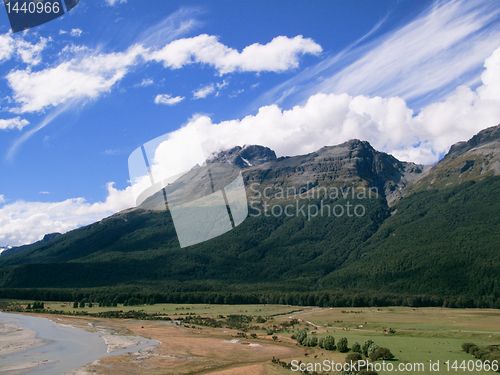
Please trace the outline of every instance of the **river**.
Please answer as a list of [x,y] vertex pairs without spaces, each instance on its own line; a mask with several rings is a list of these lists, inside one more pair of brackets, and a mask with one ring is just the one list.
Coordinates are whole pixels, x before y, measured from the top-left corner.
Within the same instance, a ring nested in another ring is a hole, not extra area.
[[111,353],[107,353],[108,347],[100,334],[55,323],[46,318],[17,314],[12,314],[0,312],[0,323],[23,327],[37,332],[36,338],[46,340],[46,344],[40,347],[34,348],[8,355],[3,355],[0,351],[0,366],[39,362],[44,364],[15,374],[57,375],[62,374],[74,369],[93,362],[98,359],[109,356],[114,356],[139,351],[147,347],[160,345],[158,341],[139,337],[139,342],[135,345],[125,349],[116,350]]

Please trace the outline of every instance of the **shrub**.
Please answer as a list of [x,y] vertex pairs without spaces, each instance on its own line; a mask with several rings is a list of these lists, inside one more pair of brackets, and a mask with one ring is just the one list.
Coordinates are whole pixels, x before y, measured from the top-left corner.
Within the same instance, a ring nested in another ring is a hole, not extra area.
[[481,349],[477,346],[474,346],[469,348],[469,352],[468,353],[472,355],[473,356],[474,356],[476,352],[480,350]]
[[377,375],[379,374],[375,371],[369,370],[362,370],[357,374],[360,375]]
[[369,346],[369,347],[367,351],[368,357],[370,357],[371,358],[372,356],[379,347],[377,344],[373,343]]
[[307,338],[307,334],[306,330],[299,330],[296,335],[297,344],[302,345],[306,338]]
[[379,359],[388,360],[390,360],[394,358],[394,356],[390,351],[389,349],[384,347],[379,347],[370,357],[371,361],[375,361]]
[[335,338],[331,336],[326,336],[323,342],[324,349],[332,351],[336,350],[335,342]]
[[368,357],[368,349],[373,342],[372,340],[366,340],[362,347],[362,354],[366,357]]
[[304,340],[303,344],[304,346],[313,347],[317,346],[318,341],[316,337],[308,337]]
[[348,342],[347,338],[343,337],[338,341],[337,346],[338,350],[343,353],[348,352],[349,350],[348,346]]
[[477,346],[473,343],[463,343],[461,346],[462,350],[467,353],[469,353],[470,348],[475,347],[473,346]]
[[324,342],[325,338],[320,338],[318,341],[318,345],[320,348],[324,348]]
[[347,363],[355,362],[359,361],[363,359],[362,355],[359,353],[351,353],[346,356],[345,361]]
[[351,350],[356,353],[361,353],[361,347],[359,343],[357,342],[356,342],[352,345]]

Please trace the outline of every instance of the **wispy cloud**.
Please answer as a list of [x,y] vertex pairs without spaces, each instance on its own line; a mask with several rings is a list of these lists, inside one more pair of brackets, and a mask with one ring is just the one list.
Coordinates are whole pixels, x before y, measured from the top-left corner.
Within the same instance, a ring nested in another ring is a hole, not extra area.
[[15,141],[9,149],[6,156],[8,160],[12,160],[19,147],[32,136],[37,132],[46,126],[50,123],[56,118],[71,108],[76,108],[78,102],[74,101],[70,101],[65,104],[59,107],[54,110],[48,115],[35,127],[31,129],[25,133]]
[[154,82],[153,80],[148,78],[144,78],[141,82],[142,83],[134,85],[134,87],[146,87],[154,84]]
[[126,0],[105,0],[105,3],[109,6],[115,6],[116,4],[125,3],[128,1]]
[[70,33],[71,36],[76,37],[80,37],[83,31],[82,30],[77,28],[78,29],[72,29]]
[[184,100],[184,97],[179,96],[175,97],[171,97],[171,95],[167,94],[163,94],[161,95],[157,95],[154,100],[155,104],[160,104],[172,106],[179,103],[183,100]]
[[[478,82],[478,72],[484,60],[498,47],[500,38],[500,25],[498,21],[500,10],[497,3],[485,0],[472,1],[454,0],[448,2],[439,1],[407,25],[365,44],[361,43],[323,61],[281,85],[260,100],[282,103],[286,100],[290,104],[304,101],[310,96],[319,92],[340,94],[380,96],[399,96],[410,102],[422,105],[441,99],[454,90],[459,79],[462,83]],[[313,80],[319,76],[323,77],[319,83]]]
[[193,91],[193,98],[196,99],[200,99],[205,98],[209,95],[213,93],[215,90],[215,88],[213,84],[212,84],[205,86],[200,88],[200,89]]

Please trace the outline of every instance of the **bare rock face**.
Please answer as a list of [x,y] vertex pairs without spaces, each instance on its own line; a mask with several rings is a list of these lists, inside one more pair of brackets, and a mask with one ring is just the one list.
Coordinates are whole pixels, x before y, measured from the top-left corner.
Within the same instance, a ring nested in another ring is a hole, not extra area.
[[291,187],[310,189],[317,186],[348,186],[374,188],[387,199],[390,205],[402,197],[406,186],[420,177],[425,170],[425,166],[413,163],[401,162],[392,156],[375,150],[368,142],[355,139],[336,146],[328,146],[310,154],[291,157],[283,157],[260,165],[247,168],[244,173],[246,185],[257,184],[263,188],[267,187],[278,186],[282,188]]
[[459,142],[453,145],[443,159],[434,165],[423,178],[408,188],[408,193],[424,190],[431,190],[462,183],[468,181],[476,181],[488,176],[500,175],[500,124],[483,130],[474,136],[468,142]]
[[242,168],[246,168],[259,165],[277,159],[275,152],[267,147],[257,145],[241,146],[237,146],[229,150],[222,151],[209,160],[218,163],[230,163]]

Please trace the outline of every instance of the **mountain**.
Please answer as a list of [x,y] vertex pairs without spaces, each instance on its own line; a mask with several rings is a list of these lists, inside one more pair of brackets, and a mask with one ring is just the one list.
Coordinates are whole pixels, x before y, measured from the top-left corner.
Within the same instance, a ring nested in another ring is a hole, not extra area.
[[[264,291],[274,294],[298,293],[342,293],[352,296],[366,295],[363,303],[377,304],[381,293],[394,296],[391,303],[400,303],[416,296],[425,296],[425,304],[441,305],[444,298],[461,298],[460,306],[500,306],[500,285],[498,278],[500,235],[500,180],[498,169],[500,125],[483,131],[468,141],[455,144],[443,159],[432,167],[399,161],[390,155],[374,150],[368,142],[352,140],[337,146],[330,146],[306,155],[277,158],[271,150],[261,146],[237,147],[212,156],[212,160],[229,162],[242,169],[249,206],[249,217],[234,229],[208,241],[180,249],[170,211],[151,211],[146,204],[114,215],[97,223],[76,230],[7,257],[0,257],[0,286],[20,291],[26,288],[103,288],[107,291],[130,290],[170,293],[182,291],[201,293],[253,293]],[[176,184],[168,187],[175,193]]]
[[16,247],[12,247],[0,248],[0,257],[3,256],[7,256],[22,252],[26,250],[36,246],[50,241],[62,235],[61,233],[53,233],[49,234],[46,234],[43,238],[43,239],[34,243],[26,245]]
[[408,193],[445,187],[460,184],[469,181],[477,181],[486,177],[500,175],[500,126],[495,126],[483,130],[466,142],[459,142],[453,145],[443,159],[437,163],[429,170],[427,175],[414,184],[407,192]]

